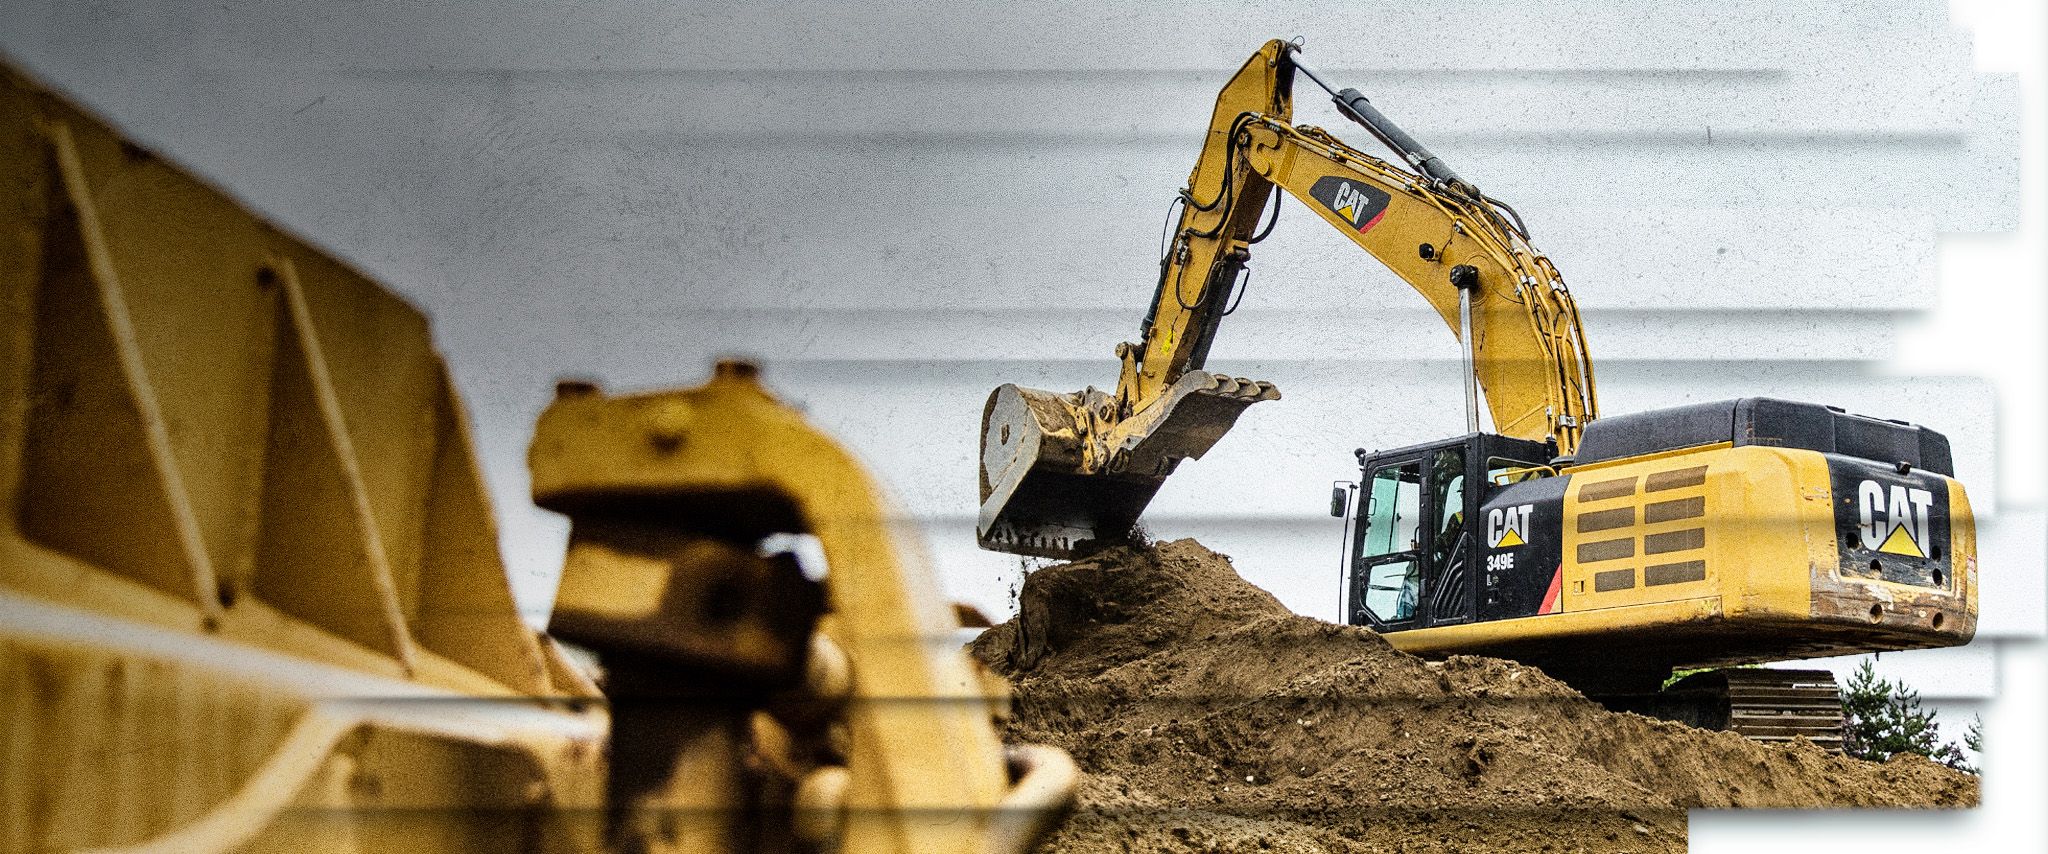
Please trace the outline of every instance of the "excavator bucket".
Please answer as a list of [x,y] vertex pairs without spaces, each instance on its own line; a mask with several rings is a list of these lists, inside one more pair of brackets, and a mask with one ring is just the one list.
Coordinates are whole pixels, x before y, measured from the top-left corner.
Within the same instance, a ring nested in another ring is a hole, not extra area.
[[1200,457],[1230,429],[1244,408],[1258,401],[1279,399],[1281,393],[1270,383],[1189,370],[1148,407],[1117,421],[1113,396],[1095,389],[1063,394],[1005,384],[993,391],[983,411],[977,542],[986,549],[1039,557],[1074,558],[1100,547],[1127,541],[1140,514],[1181,460]]

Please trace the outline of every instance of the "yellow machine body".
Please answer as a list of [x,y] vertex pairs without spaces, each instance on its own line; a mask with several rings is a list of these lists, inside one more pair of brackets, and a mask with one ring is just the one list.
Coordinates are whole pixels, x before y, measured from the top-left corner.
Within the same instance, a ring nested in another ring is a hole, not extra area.
[[[653,530],[714,559],[718,587],[682,588],[642,557],[573,549],[559,620],[598,646],[637,624],[650,654],[606,661],[605,690],[552,639],[527,627],[514,605],[464,412],[421,313],[364,275],[249,210],[12,69],[0,71],[0,498],[0,850],[239,852],[753,852],[824,846],[847,852],[1020,852],[1072,796],[1073,764],[1055,749],[1002,750],[992,723],[1005,698],[969,666],[918,550],[900,541],[880,489],[835,443],[754,384],[722,375],[705,390],[660,396],[651,423],[634,404],[583,398],[551,410],[533,457],[544,498],[575,484],[624,493],[749,483],[802,510],[834,573],[818,585],[833,613],[767,621],[794,637],[736,633],[730,602],[779,615],[769,558],[688,538],[698,520],[667,516]],[[629,729],[610,696],[646,688],[718,703],[683,742],[665,720]],[[704,403],[688,452],[643,456],[635,447],[683,449],[677,412]],[[621,778],[650,784],[629,793],[612,789]],[[717,605],[679,618],[677,605]]]
[[1977,612],[1976,531],[1962,484],[1945,476],[1949,518],[1947,541],[1916,546],[1946,551],[1955,570],[1933,587],[1844,572],[1838,506],[1857,497],[1835,493],[1825,455],[1812,450],[1720,444],[1559,470],[1567,479],[1555,604],[1532,616],[1393,632],[1386,636],[1396,647],[1419,655],[1484,654],[1535,662],[1562,673],[1633,668],[1642,661],[1667,674],[1672,667],[1703,667],[1959,645],[1973,637]]
[[7,710],[0,718],[0,850],[98,849],[399,851],[516,849],[536,834],[551,851],[585,849],[593,824],[577,817],[601,806],[606,724],[593,683],[518,618],[464,416],[421,314],[367,278],[280,229],[10,70],[0,74],[0,301],[0,678]]

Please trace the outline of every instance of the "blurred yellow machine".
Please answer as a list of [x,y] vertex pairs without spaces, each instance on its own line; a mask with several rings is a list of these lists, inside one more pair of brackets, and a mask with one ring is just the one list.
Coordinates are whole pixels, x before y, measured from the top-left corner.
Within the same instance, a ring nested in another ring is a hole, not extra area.
[[1060,751],[1002,748],[992,724],[1005,699],[950,640],[954,623],[918,550],[892,533],[880,489],[841,448],[764,392],[749,365],[725,362],[703,388],[617,398],[568,382],[540,423],[531,456],[536,501],[570,515],[573,536],[553,625],[596,655],[604,688],[517,616],[461,407],[420,312],[340,262],[273,226],[10,68],[0,78],[0,301],[0,707],[0,851],[703,851],[988,852],[1024,850],[1071,798],[1075,770]]

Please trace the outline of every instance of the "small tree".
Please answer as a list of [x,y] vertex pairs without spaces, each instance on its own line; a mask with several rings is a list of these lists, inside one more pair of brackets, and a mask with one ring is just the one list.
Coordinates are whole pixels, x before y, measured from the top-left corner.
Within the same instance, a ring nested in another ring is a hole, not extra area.
[[[1885,761],[1900,753],[1915,753],[1960,770],[1974,772],[1961,749],[1951,743],[1941,743],[1936,723],[1937,713],[1922,710],[1919,692],[1905,685],[1878,678],[1870,661],[1864,661],[1852,675],[1841,693],[1845,715],[1844,750],[1849,756],[1874,761]],[[1965,741],[1977,737],[1974,728]]]
[[[1981,756],[1983,752],[1983,744],[1982,731],[1983,722],[1980,715],[1973,717],[1973,721],[1966,730],[1963,739],[1963,745],[1972,755]],[[1972,773],[1977,773],[1978,769],[1971,765],[1960,761],[1949,764],[1953,767]]]

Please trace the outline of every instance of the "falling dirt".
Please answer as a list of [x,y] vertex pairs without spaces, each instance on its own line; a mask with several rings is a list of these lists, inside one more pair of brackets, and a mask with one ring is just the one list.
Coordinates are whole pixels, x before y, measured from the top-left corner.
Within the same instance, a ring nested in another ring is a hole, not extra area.
[[1391,852],[1684,852],[1687,808],[1966,807],[1978,802],[1978,779],[1915,756],[1880,764],[1843,758],[1802,742],[1787,748],[1603,709],[1533,668],[1501,660],[1463,656],[1433,663],[1396,651],[1371,631],[1300,617],[1238,576],[1226,557],[1183,539],[1146,549],[1122,548],[1030,574],[1020,597],[1020,616],[985,632],[971,647],[976,656],[1010,679],[1016,692],[1008,739],[1063,746],[1085,771],[1078,808],[1041,850],[1062,852],[1185,851]]

